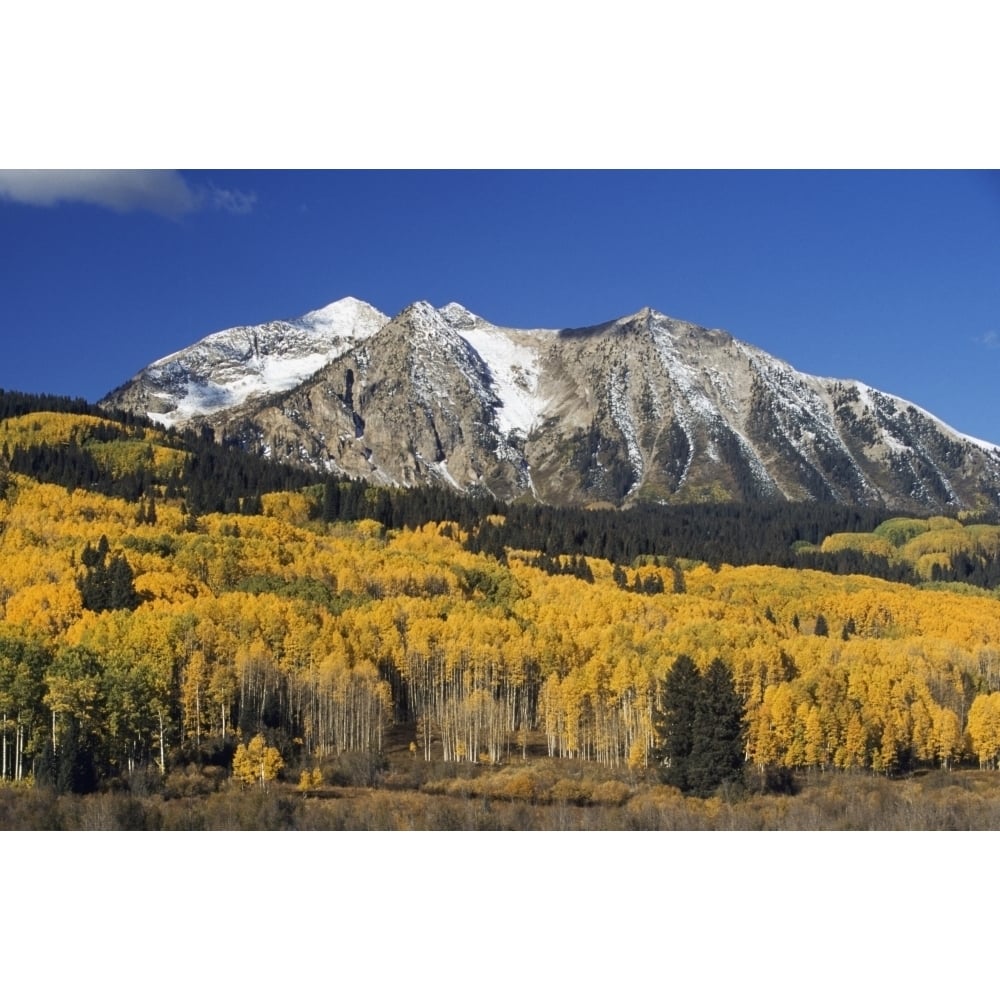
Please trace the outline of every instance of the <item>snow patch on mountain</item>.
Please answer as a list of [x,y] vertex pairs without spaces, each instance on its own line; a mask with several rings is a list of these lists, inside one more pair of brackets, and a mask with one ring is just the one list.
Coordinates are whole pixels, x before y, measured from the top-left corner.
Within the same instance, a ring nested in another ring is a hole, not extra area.
[[[460,325],[461,335],[489,368],[493,391],[499,403],[496,415],[498,428],[503,435],[518,431],[523,436],[530,434],[540,422],[548,401],[538,395],[540,363],[540,351],[538,347],[514,339],[511,331],[494,326],[464,310],[465,315],[473,320],[474,325]],[[456,304],[452,303],[441,311],[448,317],[456,315]]]
[[174,396],[175,408],[167,413],[149,413],[150,417],[169,427],[189,420],[200,415],[209,414],[244,403],[253,396],[279,392],[293,387],[304,381],[330,360],[329,354],[313,353],[298,357],[268,357],[249,359],[244,366],[245,373],[229,381],[187,379],[182,396]]
[[610,409],[613,421],[624,437],[629,461],[634,475],[634,483],[629,492],[634,493],[642,483],[644,464],[636,427],[626,394],[628,389],[629,373],[627,368],[622,368],[611,373],[607,390]]
[[332,360],[376,333],[389,318],[362,300],[348,297],[289,321],[276,321],[254,326],[240,326],[213,333],[193,345],[159,359],[108,398],[111,403],[138,391],[146,402],[145,411],[150,418],[170,427],[240,405],[254,397],[279,393],[299,385]]
[[700,387],[699,370],[684,357],[675,340],[674,324],[667,316],[648,310],[643,310],[648,316],[649,327],[664,370],[676,387],[680,396],[691,411],[707,422],[721,418],[718,407],[707,397]]
[[906,409],[912,409],[921,416],[936,425],[939,430],[944,432],[958,440],[969,443],[983,450],[996,453],[1000,458],[1000,446],[994,443],[968,435],[955,429],[927,410],[901,397],[880,390],[876,390],[860,381],[852,380],[848,384],[857,388],[862,397],[869,405],[874,407],[876,398],[882,397],[891,401],[895,406]]
[[774,481],[759,456],[751,441],[741,431],[734,431],[738,446],[744,457],[752,475],[759,487],[766,491],[772,490],[775,485]]
[[447,388],[457,369],[473,392],[487,408],[494,408],[498,402],[489,389],[489,374],[482,360],[463,336],[458,333],[444,315],[427,302],[423,301],[411,305],[406,311],[411,337],[410,345],[413,383],[424,403],[431,404],[433,400],[449,401]]

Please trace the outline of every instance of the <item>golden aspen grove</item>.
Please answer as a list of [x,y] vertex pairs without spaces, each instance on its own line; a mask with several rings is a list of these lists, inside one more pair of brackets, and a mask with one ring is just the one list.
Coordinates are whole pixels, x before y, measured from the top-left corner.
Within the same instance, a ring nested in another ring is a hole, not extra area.
[[[14,448],[84,441],[98,418],[60,413],[34,413],[0,422],[0,620],[0,812],[17,824],[19,794],[148,791],[167,808],[171,800],[228,791],[263,801],[287,794],[312,809],[352,788],[382,794],[399,778],[399,795],[599,808],[641,818],[679,794],[660,782],[661,687],[680,657],[690,658],[701,675],[719,661],[740,699],[745,786],[767,790],[770,780],[864,780],[974,769],[986,781],[1000,759],[1000,617],[994,590],[944,578],[958,556],[990,567],[1000,546],[1000,527],[947,518],[888,518],[872,531],[830,535],[812,547],[818,552],[874,554],[916,576],[907,584],[855,573],[638,555],[626,564],[586,555],[505,547],[501,557],[468,544],[479,529],[503,530],[505,514],[488,514],[480,525],[447,519],[393,528],[371,518],[326,520],[322,487],[264,493],[244,510],[195,512],[187,499],[165,486],[188,459],[178,445],[147,429],[90,450],[102,469],[117,477],[146,464],[153,474],[137,499],[44,481],[15,469]],[[365,824],[395,828],[407,802],[366,815]],[[692,806],[697,826],[719,807],[717,797]]]

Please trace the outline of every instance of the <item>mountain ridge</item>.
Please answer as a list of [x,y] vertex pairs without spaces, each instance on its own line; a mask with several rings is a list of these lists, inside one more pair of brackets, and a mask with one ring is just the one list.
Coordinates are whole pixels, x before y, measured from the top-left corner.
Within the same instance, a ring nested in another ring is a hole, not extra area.
[[809,375],[730,334],[670,317],[648,306],[628,316],[576,329],[518,329],[495,325],[454,301],[440,308],[419,300],[390,318],[358,299],[345,299],[293,321],[222,331],[154,363],[100,401],[169,423],[204,427],[250,450],[336,473],[392,485],[443,484],[464,492],[483,491],[505,500],[529,497],[546,503],[570,505],[782,499],[878,504],[919,511],[1000,508],[1000,448],[956,431],[921,407],[857,381]]

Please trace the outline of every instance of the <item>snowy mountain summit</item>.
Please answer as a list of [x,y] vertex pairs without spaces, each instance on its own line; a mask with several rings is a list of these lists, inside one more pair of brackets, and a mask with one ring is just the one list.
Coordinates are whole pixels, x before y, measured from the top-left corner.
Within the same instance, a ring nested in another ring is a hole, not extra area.
[[297,386],[331,360],[377,331],[389,318],[366,303],[353,298],[345,298],[293,320],[271,322],[256,326],[240,326],[209,335],[195,344],[152,363],[125,385],[114,391],[105,399],[134,412],[143,412],[166,426],[180,425],[243,404],[249,399],[269,396]]
[[211,425],[217,436],[262,453],[379,483],[407,486],[430,482],[511,499],[525,494],[547,503],[567,504],[794,499],[876,504],[922,512],[1000,507],[1000,449],[960,434],[915,405],[857,382],[810,376],[720,330],[705,329],[647,308],[617,320],[581,329],[515,329],[497,326],[455,302],[439,308],[416,302],[391,319],[357,299],[345,299],[294,321],[225,330],[150,366],[104,400],[172,425]]

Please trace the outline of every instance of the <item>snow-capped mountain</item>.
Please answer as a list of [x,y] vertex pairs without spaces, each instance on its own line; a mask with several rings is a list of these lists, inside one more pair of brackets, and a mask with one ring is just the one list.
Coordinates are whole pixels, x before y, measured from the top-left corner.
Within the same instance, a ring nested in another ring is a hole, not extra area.
[[209,335],[192,346],[154,362],[125,385],[113,391],[101,402],[145,414],[168,426],[178,425],[243,404],[249,399],[268,396],[298,385],[334,358],[378,330],[389,318],[365,302],[348,297],[294,320],[272,322],[255,326],[240,326]]
[[[220,333],[147,369],[105,401],[177,422],[210,424],[218,435],[269,455],[387,484],[443,483],[463,491],[484,490],[506,499],[525,495],[560,504],[789,499],[835,500],[923,511],[1000,508],[1000,449],[962,435],[915,405],[857,382],[810,376],[720,330],[705,329],[650,310],[582,330],[518,330],[496,326],[454,302],[438,310],[424,301],[413,304],[391,320],[357,300],[345,300],[309,316],[352,316],[350,334],[342,322],[325,355],[301,332],[307,320]],[[274,331],[264,350],[262,331]]]

